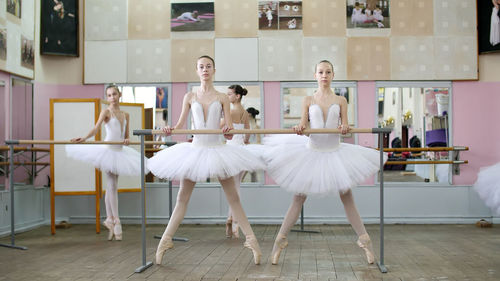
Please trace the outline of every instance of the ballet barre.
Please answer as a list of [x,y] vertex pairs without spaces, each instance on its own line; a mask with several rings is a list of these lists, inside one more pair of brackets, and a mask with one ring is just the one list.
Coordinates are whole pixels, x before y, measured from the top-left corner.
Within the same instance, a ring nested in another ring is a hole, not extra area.
[[[377,265],[379,269],[382,273],[387,273],[387,269],[384,263],[384,187],[383,171],[384,159],[383,136],[391,132],[392,128],[352,128],[347,132],[352,133],[363,133],[378,134],[378,138],[380,154],[380,170],[379,168],[380,179],[379,183],[380,189],[380,256]],[[145,154],[144,139],[146,135],[166,134],[161,130],[143,130],[133,130],[133,135],[140,135],[141,143],[141,177],[142,175],[141,186],[142,234],[142,265],[135,270],[136,273],[140,273],[152,266],[152,261],[146,261],[145,209],[145,203],[144,158]],[[297,134],[291,129],[233,129],[225,133],[220,129],[188,130],[190,129],[173,129],[170,134],[187,134],[191,135],[198,134]],[[341,129],[306,129],[302,131],[304,135],[320,133],[334,133],[338,134],[341,133]]]

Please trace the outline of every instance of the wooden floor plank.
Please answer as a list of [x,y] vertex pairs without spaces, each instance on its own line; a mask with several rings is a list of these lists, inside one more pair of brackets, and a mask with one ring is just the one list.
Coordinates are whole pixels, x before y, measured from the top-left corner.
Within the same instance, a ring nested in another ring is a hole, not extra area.
[[[188,242],[174,241],[174,247],[165,253],[162,265],[154,265],[142,273],[133,273],[142,263],[141,233],[139,225],[124,225],[124,241],[106,241],[106,233],[96,235],[94,225],[73,225],[70,229],[59,230],[56,235],[50,235],[49,227],[43,227],[16,235],[17,244],[27,246],[30,250],[22,251],[0,247],[0,280],[148,280],[152,281],[167,280],[327,280],[363,280],[370,281],[389,280],[500,280],[500,228],[477,228],[472,225],[386,225],[385,230],[385,248],[384,263],[390,272],[381,274],[377,266],[367,264],[363,250],[356,245],[356,235],[350,225],[306,225],[307,229],[320,230],[318,234],[293,232],[289,236],[289,246],[283,250],[278,265],[270,265],[270,254],[280,225],[258,225],[253,227],[263,253],[261,265],[254,265],[251,251],[243,247],[244,237],[229,240],[225,236],[224,225],[182,225],[176,235],[189,238]],[[146,252],[148,261],[153,261],[159,240],[151,238],[156,234],[161,234],[165,228],[164,224],[147,226]],[[370,235],[378,260],[380,251],[379,230],[377,225],[367,225],[367,230]],[[0,243],[10,243],[9,237],[2,237]]]

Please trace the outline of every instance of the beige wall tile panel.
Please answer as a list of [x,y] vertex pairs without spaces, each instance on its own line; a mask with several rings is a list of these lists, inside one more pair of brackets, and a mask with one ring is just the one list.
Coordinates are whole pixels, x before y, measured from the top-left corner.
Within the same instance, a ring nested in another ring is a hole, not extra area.
[[170,55],[171,51],[170,44],[170,40],[166,39],[164,40],[128,40],[127,53],[127,82],[136,83],[159,82],[169,82],[171,78],[170,73],[171,69],[170,64]]
[[[208,39],[198,39],[200,40],[192,39],[186,40],[178,39],[173,39],[171,42],[171,72],[172,82],[198,82],[199,78],[196,73],[196,62],[197,58],[203,55],[208,55],[214,58],[214,40]],[[216,67],[218,66],[216,61]]]
[[390,11],[391,23],[391,34],[394,36],[431,36],[434,32],[434,10],[433,0],[398,0],[396,1],[391,1]]
[[258,38],[220,38],[215,40],[215,59],[217,63],[215,79],[217,81],[258,81]]
[[346,0],[308,0],[302,2],[303,12],[303,30],[304,36],[344,36],[346,32]]
[[391,37],[391,79],[396,80],[431,80],[435,79],[434,66],[434,40],[432,36],[412,37],[414,36],[396,37]]
[[458,80],[467,79],[477,79],[477,43],[474,37],[435,37],[434,40],[435,49],[434,50],[436,79]]
[[170,36],[170,1],[166,0],[128,0],[129,9],[128,16],[128,39],[168,39]]
[[302,63],[303,67],[302,80],[314,80],[313,76],[316,64],[320,61],[326,59],[334,64],[335,80],[347,80],[346,53],[346,37],[303,37],[303,53],[302,57],[303,61]]
[[298,37],[292,37],[288,38],[259,38],[259,79],[263,81],[286,81],[301,80],[303,71],[302,60],[302,38]]
[[347,39],[347,80],[385,80],[390,79],[390,68],[391,64],[390,53],[390,42],[389,38],[371,37],[352,37]]
[[120,41],[89,41],[85,42],[85,46],[84,79],[85,83],[125,83],[127,76],[127,40],[122,40]]
[[476,4],[474,0],[440,0],[438,1],[434,1],[434,21],[435,23],[434,28],[436,36],[476,36]]
[[214,4],[214,9],[216,17],[215,20],[215,33],[216,37],[256,37],[258,30],[258,2],[254,0],[216,0]]
[[85,0],[85,40],[126,40],[128,35],[127,14],[127,1],[121,0],[108,0],[104,1],[100,0]]

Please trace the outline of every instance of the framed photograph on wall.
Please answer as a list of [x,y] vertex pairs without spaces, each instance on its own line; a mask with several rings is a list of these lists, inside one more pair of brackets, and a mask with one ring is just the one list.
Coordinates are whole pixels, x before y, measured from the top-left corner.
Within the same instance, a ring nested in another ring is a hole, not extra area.
[[46,55],[79,56],[78,43],[79,34],[78,33],[78,0],[41,0],[41,4],[40,53]]
[[202,3],[171,3],[171,31],[175,32],[178,31],[214,31],[215,25],[214,2],[206,2]]
[[346,11],[347,27],[348,29],[357,28],[373,28],[377,29],[384,28],[390,28],[390,23],[389,4],[390,6],[389,0],[346,0]]
[[500,50],[500,0],[477,0],[477,4],[478,36],[478,49],[479,53],[494,52],[499,52]]

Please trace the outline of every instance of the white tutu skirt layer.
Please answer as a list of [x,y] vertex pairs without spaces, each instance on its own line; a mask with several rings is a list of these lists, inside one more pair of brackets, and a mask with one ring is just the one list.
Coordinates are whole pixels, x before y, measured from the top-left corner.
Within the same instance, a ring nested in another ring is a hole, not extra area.
[[[141,170],[140,153],[132,148],[126,146],[108,145],[80,145],[77,144],[73,145],[66,145],[65,149],[68,157],[91,164],[96,168],[104,172],[108,172],[119,175],[139,176]],[[147,169],[144,170],[147,174]]]
[[208,178],[220,178],[225,179],[236,175],[243,171],[253,171],[260,170],[265,168],[265,164],[260,158],[241,146],[227,145],[222,144],[214,146],[209,146],[195,145],[191,143],[180,143],[165,149],[159,152],[153,157],[148,160],[148,167],[153,174],[160,178],[181,180],[182,179],[188,179],[195,182],[204,181]]
[[380,160],[380,154],[375,150],[356,145],[341,143],[337,148],[332,151],[324,151],[308,148],[308,137],[295,135],[287,135],[285,136],[274,136],[264,138],[264,145],[269,147],[265,150],[265,158],[268,174],[285,190],[296,193],[315,194],[325,194],[335,192],[344,192],[348,190],[352,187],[362,182],[379,170]]
[[489,208],[491,208],[496,215],[500,215],[500,162],[496,164],[488,167],[481,168],[476,181],[473,186],[475,190],[479,195],[479,196],[485,203]]

